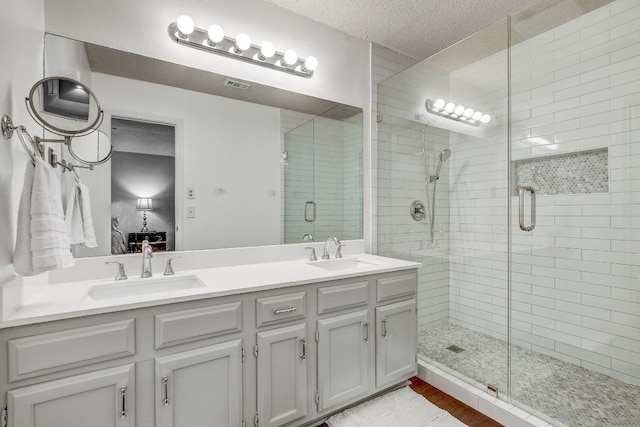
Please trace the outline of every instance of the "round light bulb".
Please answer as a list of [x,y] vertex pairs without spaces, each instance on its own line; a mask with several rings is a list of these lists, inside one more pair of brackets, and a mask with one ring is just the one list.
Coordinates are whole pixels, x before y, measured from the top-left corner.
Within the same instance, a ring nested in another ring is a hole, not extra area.
[[185,15],[180,15],[177,19],[176,23],[179,31],[182,35],[187,36],[191,34],[195,29],[195,25],[193,20],[189,16]]
[[261,49],[261,54],[265,59],[273,57],[275,53],[275,47],[272,43],[267,41],[262,44]]
[[455,108],[455,104],[451,102],[450,102],[446,104],[444,108],[445,112],[450,113],[452,113],[453,112]]
[[472,116],[472,120],[476,121],[480,120],[483,114],[483,113],[479,111],[475,111]]
[[297,62],[298,58],[296,53],[294,50],[288,49],[290,50],[285,51],[284,56],[283,58],[285,63],[288,65],[293,65]]
[[211,25],[208,29],[208,36],[209,40],[215,44],[221,42],[224,38],[224,32],[222,28],[218,25],[213,24],[215,25]]
[[474,113],[474,110],[472,108],[468,108],[464,110],[463,115],[464,117],[468,119],[472,117]]
[[309,71],[314,71],[316,68],[317,70],[318,62],[317,58],[313,56],[308,56],[310,57],[307,57],[304,63],[304,68]]
[[433,103],[433,107],[437,109],[442,109],[445,105],[446,104],[444,100],[445,99],[438,99]]
[[245,33],[239,33],[236,38],[236,45],[239,50],[243,51],[249,49],[251,46],[251,40],[249,36]]
[[485,124],[489,122],[491,120],[491,116],[487,114],[485,114],[481,117],[480,121]]
[[460,105],[458,105],[454,110],[454,114],[458,115],[458,116],[462,115],[465,110],[464,106]]

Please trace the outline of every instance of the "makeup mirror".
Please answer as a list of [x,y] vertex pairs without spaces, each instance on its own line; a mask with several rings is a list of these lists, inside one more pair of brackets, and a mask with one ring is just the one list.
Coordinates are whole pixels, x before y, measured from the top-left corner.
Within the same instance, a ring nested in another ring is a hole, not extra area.
[[94,131],[101,124],[103,113],[96,97],[89,87],[78,81],[67,77],[54,76],[44,78],[36,83],[32,88],[26,101],[28,111],[36,122],[48,130],[58,135],[65,136],[79,136],[86,135]]

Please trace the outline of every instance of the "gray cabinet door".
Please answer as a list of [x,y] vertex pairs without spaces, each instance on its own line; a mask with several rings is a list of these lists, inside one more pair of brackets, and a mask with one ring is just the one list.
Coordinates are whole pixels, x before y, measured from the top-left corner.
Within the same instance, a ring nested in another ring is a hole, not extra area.
[[416,300],[413,299],[383,306],[376,308],[376,386],[379,388],[390,385],[407,378],[407,375],[416,374],[417,329]]
[[279,426],[303,417],[307,416],[307,401],[306,324],[303,323],[257,333],[258,354],[257,359],[257,396],[259,425],[262,427]]
[[373,332],[369,339],[368,309],[324,319],[318,321],[318,387],[319,397],[318,410],[321,412],[328,408],[335,407],[365,395],[369,389],[369,343],[373,341]]
[[156,375],[156,426],[161,427],[242,426],[242,346],[240,338],[218,344],[157,358],[155,363]]
[[111,427],[130,427],[135,425],[135,395],[134,384],[135,376],[133,363],[129,365],[82,374],[8,391],[8,419],[10,427],[68,427],[72,426]]

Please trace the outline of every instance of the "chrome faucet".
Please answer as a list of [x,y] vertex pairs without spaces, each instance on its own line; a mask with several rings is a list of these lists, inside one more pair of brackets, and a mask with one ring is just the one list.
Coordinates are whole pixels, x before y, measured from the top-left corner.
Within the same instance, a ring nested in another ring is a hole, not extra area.
[[327,239],[325,243],[323,252],[322,259],[330,259],[329,250],[329,246],[332,241],[338,246],[341,244],[339,240],[335,237],[332,236]]
[[142,243],[142,254],[143,258],[142,261],[142,265],[141,278],[147,278],[152,276],[152,268],[151,259],[153,255],[153,252],[148,240],[144,239]]
[[125,280],[128,278],[125,271],[123,262],[111,261],[107,261],[109,262],[105,262],[105,264],[118,264],[118,270],[114,280],[118,281],[121,280]]

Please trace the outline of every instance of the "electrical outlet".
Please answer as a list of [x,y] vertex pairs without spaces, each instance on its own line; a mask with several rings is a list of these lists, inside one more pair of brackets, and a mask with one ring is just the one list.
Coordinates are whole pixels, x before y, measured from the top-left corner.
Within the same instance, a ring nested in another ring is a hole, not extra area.
[[186,189],[187,195],[187,199],[195,199],[195,188],[188,188]]
[[196,217],[195,212],[195,207],[187,207],[187,218],[194,218]]

